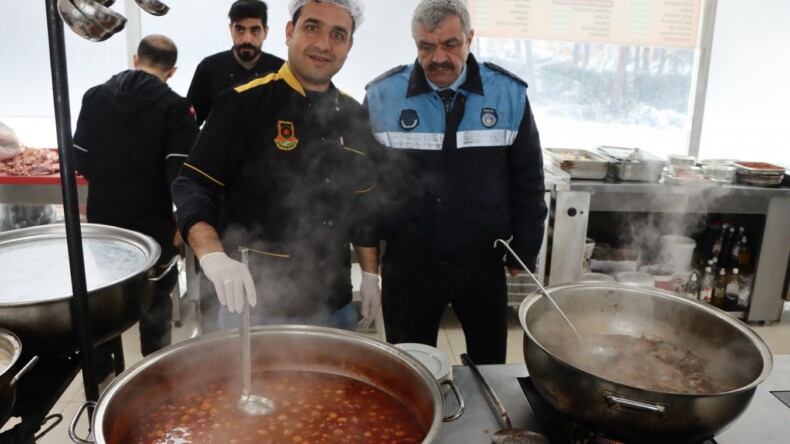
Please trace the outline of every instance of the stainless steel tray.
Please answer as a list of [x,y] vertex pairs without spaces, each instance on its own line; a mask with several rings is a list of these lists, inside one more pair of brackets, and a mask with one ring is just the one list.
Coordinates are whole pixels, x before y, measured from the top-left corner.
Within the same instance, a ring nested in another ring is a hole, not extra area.
[[746,172],[740,171],[736,171],[736,176],[739,183],[756,186],[767,187],[779,185],[783,182],[784,174],[780,175],[752,174]]
[[584,149],[545,148],[547,155],[564,170],[568,172],[573,179],[580,179],[601,180],[606,178],[608,171],[609,159],[592,151]]
[[609,174],[618,180],[625,181],[657,182],[660,178],[666,163],[663,159],[653,154],[638,148],[631,148],[604,146],[598,146],[597,151],[612,159]]
[[742,162],[735,162],[734,165],[738,171],[752,175],[767,176],[781,176],[785,174],[785,169],[777,165],[772,164],[765,162],[760,162],[772,166],[776,168],[757,168],[747,165],[751,162],[740,161]]

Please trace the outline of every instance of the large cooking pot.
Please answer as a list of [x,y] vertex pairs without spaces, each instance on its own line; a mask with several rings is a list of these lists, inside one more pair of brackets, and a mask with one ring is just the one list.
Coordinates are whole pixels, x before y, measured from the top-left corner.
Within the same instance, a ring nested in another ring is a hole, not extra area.
[[15,386],[18,380],[36,364],[38,358],[34,357],[23,367],[19,370],[19,361],[22,350],[22,345],[20,339],[10,331],[0,328],[0,427],[10,418],[16,398],[16,393]]
[[[15,332],[29,350],[45,355],[60,355],[72,352],[78,348],[71,315],[72,289],[65,228],[64,224],[52,224],[0,233],[0,326]],[[96,224],[81,224],[82,240],[89,305],[93,336],[97,345],[118,335],[136,323],[151,303],[158,277],[149,278],[160,256],[160,247],[152,238],[136,232],[115,227]]]
[[[637,285],[605,283],[573,283],[548,287],[548,291],[565,313],[583,338],[592,335],[624,335],[638,338],[643,337],[678,345],[704,359],[710,372],[724,372],[738,384],[737,389],[706,395],[669,393],[638,388],[590,373],[559,357],[562,353],[561,346],[573,334],[544,296],[534,293],[523,301],[519,310],[520,321],[525,332],[523,345],[526,365],[538,391],[550,404],[582,425],[612,438],[635,443],[698,442],[713,436],[737,418],[747,408],[758,384],[767,378],[772,368],[772,356],[767,346],[749,327],[730,315],[707,304],[665,291]],[[630,356],[635,362],[641,356]]]
[[[381,341],[347,331],[321,327],[286,325],[253,327],[250,333],[253,373],[269,370],[308,370],[344,376],[370,384],[392,395],[414,413],[426,435],[423,442],[428,443],[434,439],[443,420],[449,421],[458,417],[460,412],[443,419],[443,398],[438,383],[430,371],[407,352]],[[93,417],[93,430],[95,443],[123,444],[131,427],[150,408],[166,398],[165,394],[205,385],[211,381],[229,377],[238,379],[239,395],[241,391],[241,357],[238,332],[233,330],[212,333],[170,346],[155,353],[134,364],[112,382],[99,399]],[[74,442],[85,443],[74,431],[81,413],[77,413],[71,425],[70,436]]]

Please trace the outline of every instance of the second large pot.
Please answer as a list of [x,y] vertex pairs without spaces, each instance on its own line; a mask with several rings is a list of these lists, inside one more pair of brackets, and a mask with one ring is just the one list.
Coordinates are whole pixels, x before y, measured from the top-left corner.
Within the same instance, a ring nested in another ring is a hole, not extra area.
[[660,340],[683,347],[708,362],[712,372],[726,369],[739,385],[736,389],[708,395],[669,393],[637,388],[587,372],[558,357],[557,347],[563,337],[573,334],[542,295],[534,294],[525,299],[520,306],[519,315],[525,333],[524,351],[527,368],[540,394],[555,408],[585,426],[612,438],[632,443],[684,443],[699,442],[715,435],[733,421],[746,409],[758,385],[769,376],[772,366],[772,357],[767,346],[752,330],[735,318],[709,305],[664,291],[637,285],[600,283],[577,283],[548,287],[549,292],[583,337],[590,335],[622,335]]
[[[250,333],[253,372],[272,370],[307,370],[344,376],[367,383],[395,397],[415,415],[425,434],[424,443],[431,442],[437,434],[443,418],[443,398],[438,383],[430,372],[407,352],[386,343],[361,335],[336,329],[296,325],[286,326],[254,327]],[[180,392],[189,388],[200,387],[214,380],[232,377],[238,377],[239,394],[241,390],[241,357],[238,331],[224,331],[201,336],[166,348],[138,362],[114,380],[100,398],[93,417],[95,443],[117,444],[126,442],[130,428],[150,409],[172,393]],[[72,440],[80,442],[72,433]]]
[[[29,350],[37,354],[60,355],[69,353],[77,349],[77,344],[70,306],[73,299],[65,227],[61,224],[52,224],[0,233],[0,300],[0,326],[15,332]],[[151,238],[136,232],[115,227],[95,224],[81,224],[82,241],[88,291],[89,313],[94,340],[97,344],[113,338],[135,324],[151,303],[156,283],[148,278],[160,256],[160,246]]]

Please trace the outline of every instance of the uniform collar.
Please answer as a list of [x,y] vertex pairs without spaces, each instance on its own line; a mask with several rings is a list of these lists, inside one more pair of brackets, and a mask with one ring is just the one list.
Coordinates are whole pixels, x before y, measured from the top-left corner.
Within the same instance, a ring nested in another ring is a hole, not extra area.
[[[290,87],[302,95],[306,97],[305,90],[293,74],[289,67],[287,62],[285,62],[277,73],[277,78],[281,79],[287,83]],[[335,93],[336,96],[340,93],[335,87],[333,83],[330,83],[329,87],[326,93]],[[336,97],[336,101],[338,100]]]
[[[413,70],[409,80],[406,97],[411,97],[421,94],[433,92],[435,90],[428,81],[424,71],[418,61],[415,61]],[[479,67],[472,53],[470,53],[466,63],[466,80],[460,85],[460,89],[464,89],[473,93],[484,95],[482,80],[480,76],[480,72]]]

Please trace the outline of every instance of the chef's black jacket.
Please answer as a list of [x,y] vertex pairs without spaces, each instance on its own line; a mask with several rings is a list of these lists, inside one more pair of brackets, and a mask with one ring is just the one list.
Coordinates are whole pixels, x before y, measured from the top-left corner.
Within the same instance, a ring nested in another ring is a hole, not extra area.
[[233,255],[241,245],[257,250],[250,257],[250,267],[258,289],[258,310],[268,315],[311,316],[323,304],[333,311],[351,302],[350,261],[350,244],[366,247],[378,245],[374,224],[375,177],[371,161],[374,145],[365,111],[360,104],[331,85],[328,91],[320,94],[305,92],[285,63],[279,71],[225,91],[218,97],[213,111],[203,128],[190,155],[172,189],[178,210],[179,228],[186,234],[196,222],[203,221],[216,228],[228,253]]

